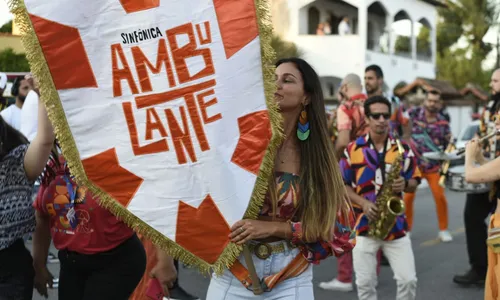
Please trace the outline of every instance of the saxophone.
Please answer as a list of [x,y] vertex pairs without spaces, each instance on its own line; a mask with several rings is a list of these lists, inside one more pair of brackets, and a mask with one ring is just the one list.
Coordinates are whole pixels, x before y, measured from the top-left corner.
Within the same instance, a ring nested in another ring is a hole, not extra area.
[[400,173],[402,168],[404,149],[399,139],[396,139],[399,154],[392,164],[391,170],[387,175],[387,179],[383,184],[380,192],[376,200],[375,204],[377,207],[378,215],[375,221],[369,221],[369,226],[368,235],[382,240],[386,238],[396,221],[396,217],[402,215],[405,211],[405,206],[403,200],[396,196],[392,190],[392,185],[396,179],[400,177]]
[[[447,186],[446,185],[446,180],[448,172],[450,165],[450,160],[446,160],[441,164],[440,173],[439,185],[443,187]],[[455,139],[451,138],[450,137],[450,141],[447,147],[444,152],[445,153],[450,153],[456,150],[455,142],[456,143]]]

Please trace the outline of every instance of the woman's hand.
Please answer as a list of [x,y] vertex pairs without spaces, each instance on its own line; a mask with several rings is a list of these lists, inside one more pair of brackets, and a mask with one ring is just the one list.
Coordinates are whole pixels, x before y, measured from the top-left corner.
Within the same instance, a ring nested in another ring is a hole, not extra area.
[[36,268],[35,271],[34,286],[40,295],[46,297],[44,298],[48,298],[48,294],[47,285],[51,288],[52,288],[53,282],[53,275],[51,274],[46,266],[42,266],[44,267]]
[[467,161],[480,161],[482,157],[482,151],[477,138],[475,138],[471,140],[466,144],[465,156]]
[[38,82],[32,75],[33,74],[29,74],[25,76],[25,80],[27,80],[28,84],[29,84],[31,89],[39,95],[40,95],[39,91],[39,87]]
[[251,240],[266,238],[273,235],[272,222],[263,221],[255,220],[240,220],[234,224],[231,228],[231,233],[228,235],[231,241],[239,245],[241,245]]

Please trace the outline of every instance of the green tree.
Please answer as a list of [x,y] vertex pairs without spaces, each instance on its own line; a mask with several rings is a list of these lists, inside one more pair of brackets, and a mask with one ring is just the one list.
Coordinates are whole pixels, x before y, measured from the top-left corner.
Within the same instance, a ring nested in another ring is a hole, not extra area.
[[[482,69],[482,63],[485,59],[492,49],[492,45],[484,42],[483,39],[487,32],[495,23],[499,15],[498,5],[496,0],[456,0],[447,2],[448,7],[439,9],[440,20],[437,27],[437,46],[438,50],[437,65],[437,75],[438,79],[447,80],[451,82],[455,87],[459,88],[464,87],[466,83],[470,82],[478,84],[486,88],[488,81],[488,73]],[[454,49],[454,45],[460,40],[466,42],[467,47]]]
[[8,48],[0,51],[0,70],[4,72],[30,72],[30,67],[25,55],[23,54],[18,54],[14,52],[12,48]]
[[430,56],[432,52],[431,45],[430,40],[431,42],[431,31],[429,27],[425,26],[421,26],[420,29],[419,33],[417,37],[417,53],[421,54],[428,55]]
[[284,40],[278,35],[274,34],[271,41],[271,45],[275,51],[276,53],[276,59],[278,60],[283,58],[294,57],[298,57],[302,56],[302,52],[293,42],[289,42]]
[[11,20],[7,22],[0,27],[0,32],[5,33],[12,33],[12,20]]
[[[429,28],[425,26],[421,26],[419,33],[416,39],[417,41],[417,53],[422,54],[430,55],[431,52],[430,35],[431,32]],[[407,36],[398,36],[395,43],[395,53],[411,53],[411,38]]]
[[405,36],[399,35],[396,40],[394,45],[396,54],[397,53],[411,53],[411,38],[407,36]]

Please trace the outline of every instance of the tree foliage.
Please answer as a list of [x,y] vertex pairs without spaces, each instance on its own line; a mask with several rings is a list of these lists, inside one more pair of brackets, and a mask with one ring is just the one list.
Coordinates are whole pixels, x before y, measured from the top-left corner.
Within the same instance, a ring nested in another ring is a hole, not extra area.
[[0,71],[5,72],[30,72],[30,67],[25,55],[23,54],[18,54],[14,52],[12,48],[8,48],[0,51]]
[[278,35],[274,34],[271,41],[271,45],[275,51],[276,53],[276,59],[278,60],[284,58],[294,57],[298,57],[302,56],[302,52],[293,42],[289,42],[284,40]]
[[[431,32],[429,28],[425,26],[421,26],[419,33],[416,39],[417,45],[417,53],[421,55],[425,55],[430,56],[431,54],[431,38],[430,34]],[[411,38],[408,36],[398,36],[395,42],[395,53],[411,53]]]
[[[497,6],[496,0],[451,0],[447,2],[448,7],[439,9],[440,20],[437,27],[437,46],[438,50],[437,65],[437,75],[438,79],[448,80],[455,86],[459,88],[470,82],[478,84],[486,88],[488,83],[490,70],[484,71],[482,67],[483,62],[492,49],[492,45],[483,41],[484,37],[488,31],[496,22],[499,16],[499,10]],[[460,41],[464,41],[465,47],[454,47]]]
[[11,20],[7,22],[0,27],[0,32],[5,33],[12,33],[12,29],[13,23],[12,25],[12,20]]

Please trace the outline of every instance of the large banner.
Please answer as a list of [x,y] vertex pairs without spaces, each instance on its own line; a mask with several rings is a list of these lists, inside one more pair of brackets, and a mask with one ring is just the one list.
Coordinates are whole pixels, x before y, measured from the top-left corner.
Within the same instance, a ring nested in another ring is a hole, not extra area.
[[42,100],[46,105],[64,155],[78,183],[87,187],[100,196],[105,207],[174,256],[205,271],[213,269],[219,272],[238,256],[240,248],[229,242],[230,225],[243,218],[256,218],[262,203],[273,164],[273,153],[281,138],[280,117],[273,99],[274,89],[273,51],[270,47],[271,29],[266,0],[105,0],[93,1],[71,0],[11,0],[10,4],[23,33],[23,41],[33,73],[40,83]]

